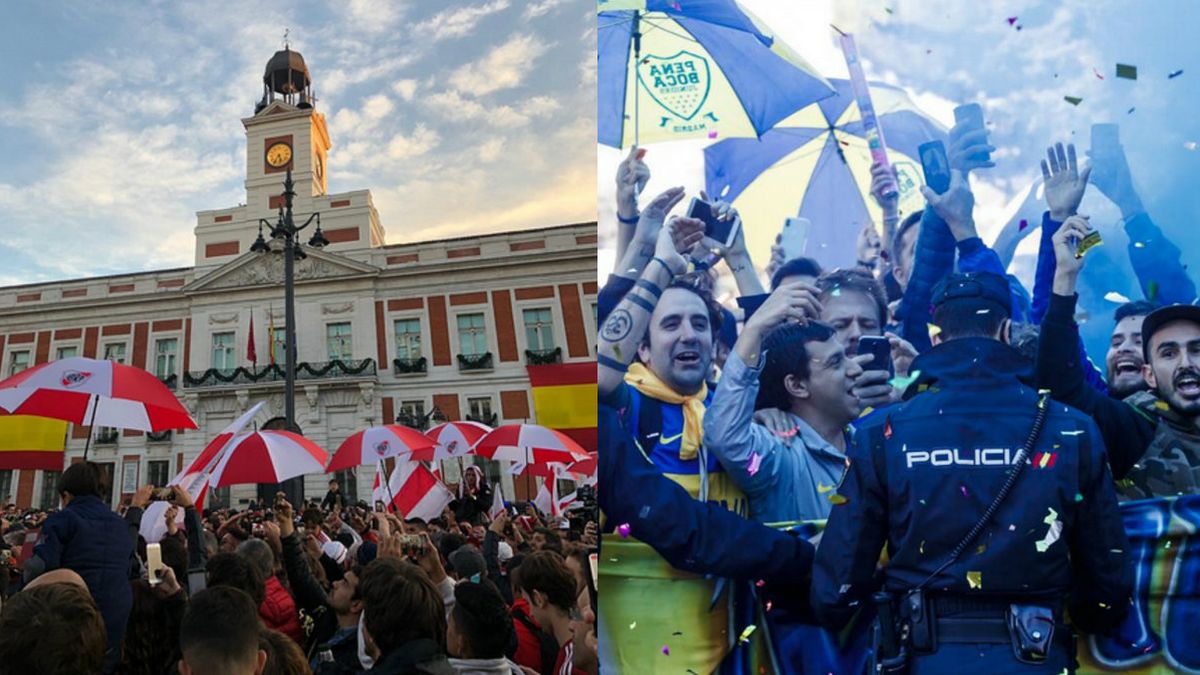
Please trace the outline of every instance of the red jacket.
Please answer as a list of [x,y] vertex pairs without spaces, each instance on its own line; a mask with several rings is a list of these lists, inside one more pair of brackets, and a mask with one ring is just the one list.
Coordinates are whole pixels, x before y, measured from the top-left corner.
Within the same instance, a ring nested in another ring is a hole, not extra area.
[[513,625],[517,637],[518,647],[511,660],[520,665],[525,666],[537,672],[542,672],[543,668],[541,641],[536,633],[523,621],[517,618],[517,614],[523,614],[533,626],[537,626],[537,622],[531,616],[529,603],[525,599],[518,596],[514,600],[511,610],[513,617]]
[[282,632],[291,638],[303,648],[305,641],[304,633],[300,623],[298,612],[293,598],[282,585],[278,578],[273,575],[266,580],[265,588],[266,592],[263,601],[259,608],[260,617],[268,628]]

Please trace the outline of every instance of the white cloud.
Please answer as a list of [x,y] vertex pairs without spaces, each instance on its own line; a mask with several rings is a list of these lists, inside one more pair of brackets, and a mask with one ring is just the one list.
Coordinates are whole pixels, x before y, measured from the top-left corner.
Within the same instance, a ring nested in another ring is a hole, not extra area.
[[363,114],[367,119],[378,120],[383,118],[390,114],[394,108],[393,104],[387,96],[382,94],[369,97],[364,103]]
[[518,34],[511,37],[504,43],[494,48],[481,59],[458,69],[450,76],[449,81],[459,91],[475,96],[481,96],[520,85],[533,68],[537,59],[547,51],[550,46],[535,36]]
[[441,135],[435,130],[429,128],[423,124],[418,124],[411,135],[395,134],[388,145],[388,156],[394,160],[404,160],[423,155],[431,151],[440,143]]
[[528,3],[522,15],[526,20],[536,18],[552,11],[558,7],[564,5],[564,0],[541,0]]
[[504,105],[487,105],[477,100],[465,97],[456,91],[444,91],[428,95],[422,99],[425,104],[444,118],[456,121],[482,121],[494,127],[508,129],[525,126],[535,119],[545,119],[561,108],[557,100],[546,96],[534,96],[516,106]]
[[413,26],[412,34],[420,38],[437,41],[445,39],[463,37],[472,33],[483,18],[507,9],[510,5],[509,0],[495,0],[484,4],[458,8],[444,11]]
[[418,82],[414,79],[402,79],[397,81],[393,85],[393,91],[399,95],[404,101],[412,101],[418,87]]
[[370,33],[380,33],[390,29],[403,14],[405,10],[404,4],[395,0],[350,0],[345,6],[349,11],[356,29],[362,30]]
[[479,159],[483,162],[490,162],[496,160],[500,155],[503,150],[505,141],[502,137],[493,137],[479,146]]

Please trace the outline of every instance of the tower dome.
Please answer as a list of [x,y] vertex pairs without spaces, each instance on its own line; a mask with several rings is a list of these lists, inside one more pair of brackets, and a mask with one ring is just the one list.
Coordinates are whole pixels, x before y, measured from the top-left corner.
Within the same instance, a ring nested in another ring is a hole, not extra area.
[[312,83],[309,71],[302,55],[285,45],[284,49],[276,52],[268,61],[263,76],[263,96],[254,109],[256,114],[265,108],[278,97],[300,108],[312,108],[315,101],[312,91]]

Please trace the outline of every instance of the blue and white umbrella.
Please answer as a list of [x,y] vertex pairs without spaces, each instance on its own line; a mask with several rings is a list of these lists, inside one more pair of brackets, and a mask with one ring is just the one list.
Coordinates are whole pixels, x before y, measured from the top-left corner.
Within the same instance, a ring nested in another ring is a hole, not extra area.
[[809,64],[770,34],[763,24],[732,0],[598,0],[598,143],[615,147],[697,138],[757,137],[788,116],[816,100],[833,95],[833,89]]

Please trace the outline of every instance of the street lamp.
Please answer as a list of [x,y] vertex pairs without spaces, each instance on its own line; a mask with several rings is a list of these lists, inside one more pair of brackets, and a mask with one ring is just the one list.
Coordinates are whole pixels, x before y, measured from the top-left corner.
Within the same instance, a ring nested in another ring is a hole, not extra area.
[[[284,185],[284,206],[280,208],[277,222],[273,224],[260,217],[258,237],[250,248],[253,253],[264,253],[271,250],[263,236],[263,225],[269,226],[272,239],[283,241],[285,301],[285,415],[287,429],[293,431],[298,429],[295,420],[295,390],[296,346],[294,294],[294,260],[307,257],[297,240],[297,235],[315,221],[317,226],[307,245],[320,249],[329,244],[321,229],[319,212],[314,212],[301,226],[296,226],[293,217],[293,199],[295,195],[291,169],[287,169]],[[286,491],[292,503],[299,504],[300,490],[296,482],[303,479],[298,478],[288,481]]]

